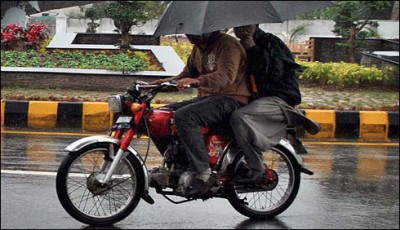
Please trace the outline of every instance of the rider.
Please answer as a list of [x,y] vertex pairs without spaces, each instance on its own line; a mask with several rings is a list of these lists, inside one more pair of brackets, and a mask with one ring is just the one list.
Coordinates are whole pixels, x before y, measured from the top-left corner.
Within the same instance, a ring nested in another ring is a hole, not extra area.
[[211,173],[208,161],[208,156],[201,131],[202,126],[212,127],[224,121],[228,120],[232,112],[247,104],[250,93],[245,81],[246,65],[246,54],[244,49],[236,39],[219,31],[198,35],[185,34],[190,42],[194,45],[186,65],[181,73],[174,77],[150,82],[150,84],[159,84],[163,82],[177,80],[178,89],[185,86],[195,84],[199,85],[198,92],[198,96],[190,100],[170,104],[165,107],[175,110],[174,119],[181,140],[190,163],[193,177],[191,186],[189,189],[189,195],[199,194],[204,193],[210,184],[209,180]]
[[273,146],[279,143],[286,131],[287,123],[285,116],[285,112],[302,115],[303,114],[293,107],[301,103],[301,96],[297,76],[294,71],[301,66],[296,64],[290,51],[284,43],[277,37],[260,29],[258,25],[249,25],[234,28],[235,36],[239,38],[242,45],[246,51],[248,59],[248,74],[254,76],[256,85],[250,103],[246,106],[234,112],[230,119],[231,126],[234,132],[236,143],[245,156],[248,168],[247,174],[241,174],[236,177],[236,181],[241,182],[253,182],[262,179],[265,173],[261,151],[267,151]]

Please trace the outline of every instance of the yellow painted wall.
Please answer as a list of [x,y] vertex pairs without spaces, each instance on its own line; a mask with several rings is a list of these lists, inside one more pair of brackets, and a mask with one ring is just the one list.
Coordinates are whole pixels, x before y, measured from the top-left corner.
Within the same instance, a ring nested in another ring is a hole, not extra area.
[[388,137],[389,126],[389,122],[388,113],[384,111],[360,111],[360,139],[367,140],[386,140]]
[[28,127],[35,128],[55,128],[57,124],[57,114],[58,102],[54,101],[31,101],[29,102],[28,113],[28,119],[27,123]]
[[91,131],[101,131],[108,130],[110,126],[110,121],[111,115],[109,109],[108,103],[104,102],[84,102],[83,104],[82,119],[82,127],[84,130]]
[[336,126],[336,120],[335,111],[333,110],[305,110],[306,113],[305,113],[307,117],[319,123],[321,127],[321,128],[320,132],[315,135],[312,135],[306,132],[305,133],[305,137],[312,138],[321,138],[325,139],[328,138],[334,138]]

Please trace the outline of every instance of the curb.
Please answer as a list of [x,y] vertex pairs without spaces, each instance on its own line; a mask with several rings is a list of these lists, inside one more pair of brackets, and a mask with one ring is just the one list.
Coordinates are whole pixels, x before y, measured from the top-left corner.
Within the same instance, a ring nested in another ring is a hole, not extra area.
[[[16,128],[32,128],[36,129],[57,128],[75,128],[84,131],[92,131],[97,132],[108,131],[112,125],[113,115],[109,110],[107,102],[69,102],[47,101],[31,101],[1,100],[1,127]],[[326,110],[302,110],[307,117],[313,119],[321,125],[321,130],[317,135],[312,135],[304,131],[303,127],[298,127],[298,137],[303,137],[311,139],[351,139],[371,141],[382,141],[399,140],[399,112],[373,111],[348,111]],[[157,104],[152,105],[156,108],[163,105]]]

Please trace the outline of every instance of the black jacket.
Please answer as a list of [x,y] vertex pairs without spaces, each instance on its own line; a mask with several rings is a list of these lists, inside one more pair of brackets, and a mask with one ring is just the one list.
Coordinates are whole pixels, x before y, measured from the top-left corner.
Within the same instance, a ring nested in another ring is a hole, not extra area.
[[292,106],[297,105],[301,103],[301,96],[299,88],[298,77],[295,70],[301,70],[301,66],[295,63],[292,53],[281,39],[271,33],[267,33],[258,28],[253,37],[254,41],[256,45],[248,50],[247,51],[249,65],[248,70],[250,74],[254,74],[257,86],[258,95],[255,95],[255,99],[260,97],[273,96],[277,96]]

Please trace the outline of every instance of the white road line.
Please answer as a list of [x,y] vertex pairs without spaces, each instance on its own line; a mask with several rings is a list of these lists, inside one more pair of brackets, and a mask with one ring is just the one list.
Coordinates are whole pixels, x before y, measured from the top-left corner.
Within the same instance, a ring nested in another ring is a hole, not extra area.
[[11,174],[28,175],[33,175],[50,176],[56,176],[57,173],[55,172],[36,171],[30,171],[14,170],[1,170],[1,174]]

